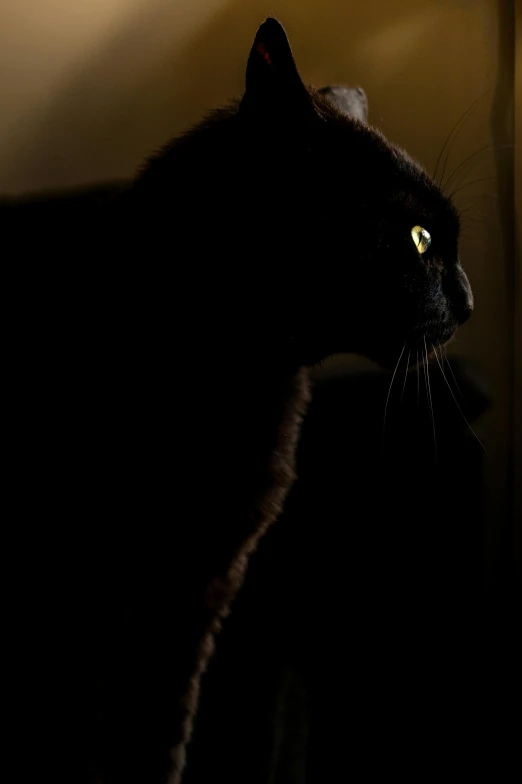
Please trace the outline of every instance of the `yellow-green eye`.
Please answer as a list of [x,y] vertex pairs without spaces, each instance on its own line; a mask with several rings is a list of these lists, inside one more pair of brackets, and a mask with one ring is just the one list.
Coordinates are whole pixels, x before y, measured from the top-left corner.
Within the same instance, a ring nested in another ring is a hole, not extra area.
[[411,235],[414,242],[420,254],[424,254],[428,249],[431,243],[431,236],[427,230],[420,226],[414,226],[411,231]]

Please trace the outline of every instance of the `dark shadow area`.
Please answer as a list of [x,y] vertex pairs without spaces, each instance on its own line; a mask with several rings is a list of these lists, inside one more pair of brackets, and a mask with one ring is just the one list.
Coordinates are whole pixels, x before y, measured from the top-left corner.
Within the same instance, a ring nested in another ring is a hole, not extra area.
[[[40,777],[69,763],[75,783],[100,784],[99,759],[106,765],[109,784],[144,780],[130,754],[148,733],[156,743],[155,717],[173,714],[164,675],[176,671],[171,653],[186,635],[177,632],[171,596],[179,597],[187,629],[193,617],[182,576],[173,591],[173,518],[227,521],[227,509],[216,509],[217,463],[232,485],[229,498],[245,491],[233,473],[238,461],[223,459],[227,437],[210,438],[217,456],[202,483],[194,472],[169,495],[178,459],[185,477],[209,457],[184,420],[194,450],[178,447],[163,418],[184,417],[168,386],[174,369],[176,392],[218,421],[223,411],[210,397],[220,383],[220,359],[207,360],[204,342],[194,342],[184,360],[171,352],[171,316],[189,301],[176,276],[183,263],[198,269],[197,234],[208,235],[213,270],[221,277],[219,254],[228,246],[208,230],[204,215],[190,232],[174,211],[168,213],[166,241],[157,255],[128,241],[143,216],[125,211],[130,176],[153,151],[244,90],[247,54],[257,26],[269,12],[287,24],[299,67],[307,84],[365,84],[372,109],[369,120],[432,170],[437,155],[465,219],[459,253],[476,297],[476,315],[457,336],[447,365],[430,362],[431,408],[423,369],[404,375],[346,365],[318,369],[298,451],[298,479],[277,522],[260,542],[205,674],[183,784],[330,784],[340,779],[510,782],[520,765],[521,566],[516,566],[515,456],[521,450],[512,426],[520,406],[515,389],[517,323],[513,157],[514,2],[458,3],[459,9],[407,0],[341,8],[339,2],[228,0],[210,7],[152,0],[64,70],[43,104],[30,105],[5,148],[1,187],[11,192],[82,183],[93,185],[12,198],[0,196],[0,215],[19,279],[7,296],[15,304],[8,322],[8,349],[16,354],[12,379],[14,446],[8,462],[16,478],[16,511],[7,528],[7,630],[16,703],[28,717],[20,760],[37,756]],[[125,513],[133,492],[108,493],[112,507],[97,499],[132,462],[141,494],[134,530]],[[178,548],[179,575],[196,573],[213,554],[188,527],[191,557]],[[175,284],[140,288],[146,266],[161,255]],[[184,324],[195,335],[206,309],[197,278]],[[332,227],[348,250],[361,230],[343,217]],[[166,456],[139,448],[154,431],[164,436]],[[230,246],[243,239],[231,210],[225,220]],[[241,386],[220,386],[233,407],[242,404]],[[28,50],[27,68],[51,67]],[[256,162],[246,169],[254,184],[263,173]],[[489,458],[472,429],[485,432]],[[201,290],[216,294],[202,273]],[[187,191],[171,180],[185,205]],[[107,420],[97,416],[109,399]]]
[[[503,568],[492,583],[488,577],[483,530],[485,452],[465,420],[474,426],[492,403],[487,383],[473,363],[457,357],[445,371],[452,393],[435,362],[430,373],[435,419],[436,443],[422,373],[394,379],[383,440],[382,414],[392,376],[380,371],[345,370],[336,375],[320,374],[303,430],[298,455],[298,479],[287,502],[283,518],[270,530],[252,559],[245,585],[224,628],[203,684],[201,706],[188,758],[186,784],[220,780],[253,784],[316,784],[359,770],[363,779],[384,777],[395,771],[411,781],[445,777],[448,770],[467,778],[490,769],[490,781],[503,781],[515,758],[520,654],[517,582],[512,551],[504,551]],[[88,230],[90,213],[117,203],[127,184],[123,183],[2,203],[2,210],[11,227],[18,224],[21,238],[29,215],[34,231],[25,240],[34,244],[36,231],[52,231],[57,219]],[[79,739],[88,748],[92,728],[85,727]],[[87,705],[96,698],[90,692],[80,696]]]
[[[513,571],[491,588],[486,579],[481,538],[484,450],[468,427],[436,366],[430,371],[437,440],[435,453],[430,412],[422,376],[418,399],[416,374],[411,372],[402,395],[403,379],[396,380],[390,398],[384,447],[381,415],[391,376],[380,372],[348,372],[318,383],[299,447],[299,477],[280,521],[261,544],[203,684],[201,704],[186,779],[189,784],[223,778],[229,782],[295,784],[336,780],[359,770],[362,781],[397,773],[411,782],[447,776],[447,769],[466,777],[487,771],[505,781],[518,745],[513,714],[516,702],[519,656]],[[464,415],[473,424],[491,404],[487,385],[471,364],[457,357],[446,370]]]

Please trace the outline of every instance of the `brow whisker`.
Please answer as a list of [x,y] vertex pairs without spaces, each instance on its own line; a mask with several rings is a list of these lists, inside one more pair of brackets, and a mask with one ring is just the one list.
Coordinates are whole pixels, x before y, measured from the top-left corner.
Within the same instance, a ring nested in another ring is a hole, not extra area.
[[446,139],[437,159],[436,166],[432,177],[435,181],[440,160],[454,132],[457,131],[453,139],[452,145],[460,130],[456,131],[459,125],[467,120],[469,115],[472,113],[475,108],[493,88],[491,87],[475,100],[461,116],[455,124]]
[[472,181],[461,186],[452,192],[447,198],[452,199],[454,195],[463,189],[480,182],[492,180],[497,178],[497,176],[489,176],[491,177],[480,178],[476,180]]
[[489,149],[492,149],[494,152],[500,149],[511,148],[514,146],[512,145],[503,145],[499,147],[493,144],[489,144],[480,148],[470,155],[465,158],[452,172],[447,179],[445,183],[443,183],[443,178],[441,178],[441,186],[442,190],[446,189],[449,183],[453,178],[454,176],[467,162],[480,153]]

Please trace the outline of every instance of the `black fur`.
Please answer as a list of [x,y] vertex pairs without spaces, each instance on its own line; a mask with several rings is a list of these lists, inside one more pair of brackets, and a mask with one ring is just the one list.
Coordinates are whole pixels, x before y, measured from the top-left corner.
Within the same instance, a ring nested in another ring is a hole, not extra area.
[[[458,211],[417,163],[378,131],[347,115],[322,92],[304,88],[287,47],[282,46],[282,29],[270,19],[260,29],[249,59],[246,92],[241,104],[216,113],[149,162],[134,191],[140,216],[149,207],[158,221],[154,242],[166,243],[171,225],[183,225],[190,256],[199,258],[195,273],[200,281],[202,269],[215,283],[226,281],[237,306],[240,294],[259,331],[271,330],[279,343],[289,340],[298,363],[311,363],[334,352],[355,351],[385,362],[395,362],[404,341],[414,345],[448,340],[473,307],[469,287],[458,258]],[[419,224],[428,229],[434,241],[422,259],[412,241],[411,228]],[[260,41],[264,51],[274,45],[272,39],[278,42],[272,65],[257,50]],[[192,275],[184,261],[181,274]]]
[[[69,780],[158,784],[180,781],[202,673],[213,648],[213,638],[240,585],[250,551],[280,512],[293,479],[295,446],[308,395],[305,367],[335,352],[358,352],[392,366],[405,343],[411,348],[448,340],[472,308],[470,288],[458,259],[459,220],[456,210],[418,163],[323,92],[305,87],[297,72],[283,29],[271,18],[260,27],[247,65],[247,91],[241,101],[217,112],[154,156],[127,190],[98,210],[46,215],[29,229],[22,217],[13,245],[22,278],[12,292],[17,314],[13,387],[20,416],[12,464],[29,550],[21,568],[29,591],[19,606],[35,629],[45,615],[39,602],[53,609],[45,621],[52,665],[67,639],[69,653],[60,663],[48,699],[59,704],[66,690],[72,699],[55,734],[55,765],[65,764],[65,747],[72,756]],[[421,258],[409,233],[417,223],[428,229],[433,239],[430,251]],[[74,726],[75,744],[63,742],[64,725]]]

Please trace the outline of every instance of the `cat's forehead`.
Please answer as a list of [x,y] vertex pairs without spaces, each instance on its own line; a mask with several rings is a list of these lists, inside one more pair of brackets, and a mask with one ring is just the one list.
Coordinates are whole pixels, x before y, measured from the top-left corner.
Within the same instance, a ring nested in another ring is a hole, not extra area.
[[[369,173],[368,184],[377,189],[392,203],[415,215],[438,219],[452,225],[458,225],[458,212],[450,200],[445,195],[439,186],[420,164],[401,147],[387,139],[379,130],[350,117],[341,117],[340,122],[345,131],[344,144],[348,147],[353,146],[356,151],[355,160]],[[351,166],[354,158],[350,159]]]
[[459,223],[458,211],[449,199],[443,194],[435,183],[429,182],[418,185],[416,182],[412,188],[399,188],[395,194],[395,201],[406,211],[413,216],[422,217],[429,221],[433,221],[444,226],[449,230],[458,231]]
[[392,156],[396,160],[399,174],[397,178],[397,183],[392,195],[392,200],[406,210],[417,215],[421,215],[444,222],[451,226],[458,227],[458,211],[433,178],[423,169],[421,165],[397,145],[389,144]]

